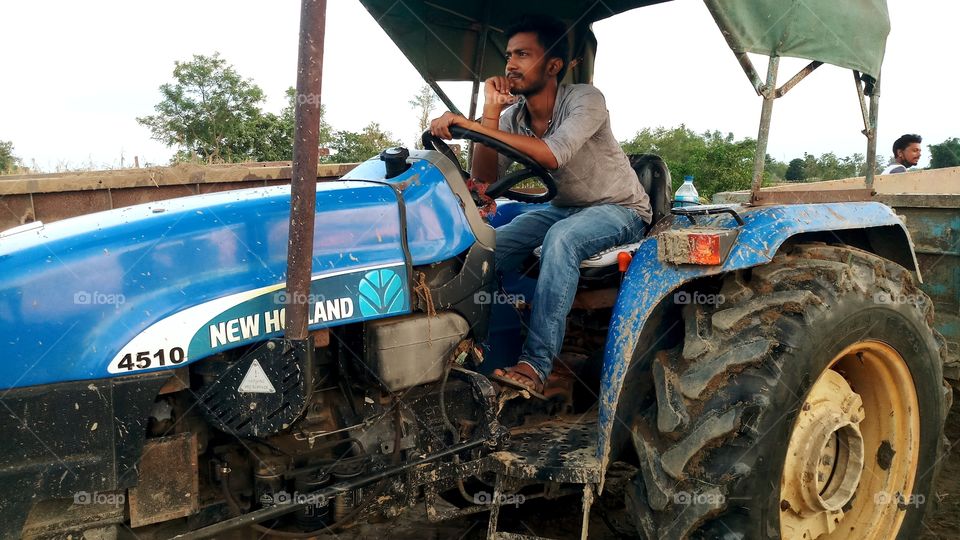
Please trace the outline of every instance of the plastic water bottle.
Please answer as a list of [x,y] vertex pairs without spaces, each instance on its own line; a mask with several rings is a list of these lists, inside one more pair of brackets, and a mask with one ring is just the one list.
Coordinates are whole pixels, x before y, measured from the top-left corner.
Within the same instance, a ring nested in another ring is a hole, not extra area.
[[699,195],[693,183],[693,175],[688,175],[684,177],[684,182],[676,192],[674,199],[674,207],[691,206],[700,204]]

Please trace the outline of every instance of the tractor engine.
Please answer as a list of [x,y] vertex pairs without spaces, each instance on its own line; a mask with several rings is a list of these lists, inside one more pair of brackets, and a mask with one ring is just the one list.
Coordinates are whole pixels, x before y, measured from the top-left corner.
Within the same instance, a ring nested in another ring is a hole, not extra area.
[[[299,354],[285,341],[277,339],[247,349],[223,353],[191,367],[191,391],[168,396],[155,407],[154,432],[160,431],[179,414],[193,419],[185,424],[199,433],[201,482],[220,492],[235,514],[286,502],[332,484],[357,479],[415,457],[434,453],[471,438],[478,426],[487,425],[492,395],[478,379],[485,379],[458,366],[478,364],[479,352],[468,337],[468,322],[454,311],[431,315],[419,314],[365,322],[314,332],[310,354]],[[293,517],[301,528],[310,530],[352,519],[375,498],[380,512],[407,505],[416,492],[387,481],[342,493],[331,501],[315,501]]]

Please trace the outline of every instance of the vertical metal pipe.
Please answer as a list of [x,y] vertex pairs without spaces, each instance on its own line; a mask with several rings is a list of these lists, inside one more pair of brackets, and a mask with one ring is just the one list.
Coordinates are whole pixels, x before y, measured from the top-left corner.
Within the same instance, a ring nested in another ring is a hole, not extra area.
[[[470,108],[468,119],[473,120],[477,118],[478,95],[480,91],[480,83],[482,79],[482,73],[484,57],[489,34],[489,27],[491,3],[488,1],[484,1],[483,10],[483,17],[479,34],[479,40],[476,46],[473,73],[473,81]],[[468,166],[472,166],[473,154],[474,147],[472,142],[467,141],[468,147],[467,161]]]
[[863,86],[860,74],[857,70],[853,70],[854,78],[860,106],[863,120],[864,128],[863,134],[869,138],[869,134],[868,133],[870,129],[869,116],[868,108],[866,103]]
[[482,79],[482,69],[486,46],[488,40],[489,28],[488,21],[486,18],[482,23],[481,29],[479,33],[479,41],[475,53],[473,72],[473,84],[469,114],[468,118],[472,120],[476,118],[479,90],[480,92],[480,83]]
[[874,182],[877,159],[876,155],[878,135],[878,124],[880,89],[880,80],[879,78],[873,86],[873,92],[870,99],[869,124],[867,132],[868,143],[867,152],[867,169],[865,177],[865,182],[866,188],[872,190]]
[[479,75],[477,75],[473,82],[472,89],[472,93],[470,105],[469,110],[468,118],[472,120],[476,119],[477,103],[478,99],[477,97],[479,93]]
[[769,61],[766,82],[762,94],[764,98],[761,114],[754,165],[753,178],[751,188],[751,203],[757,202],[762,180],[772,114],[773,103],[776,98],[776,84],[779,61],[779,57],[771,56]]
[[303,341],[307,339],[310,280],[311,276],[315,216],[321,86],[325,30],[326,0],[302,0],[301,11],[293,157],[286,288],[288,301],[285,316],[285,335],[287,339]]

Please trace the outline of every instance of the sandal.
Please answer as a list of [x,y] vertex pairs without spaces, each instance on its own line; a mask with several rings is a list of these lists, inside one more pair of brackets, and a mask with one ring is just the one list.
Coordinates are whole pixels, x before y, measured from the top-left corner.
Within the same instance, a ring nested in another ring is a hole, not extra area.
[[[539,374],[530,365],[525,362],[520,362],[514,366],[504,369],[498,369],[494,371],[490,378],[502,384],[528,393],[532,396],[542,400],[547,400],[547,397],[543,395],[544,382],[540,380]],[[524,380],[516,379],[517,375]]]

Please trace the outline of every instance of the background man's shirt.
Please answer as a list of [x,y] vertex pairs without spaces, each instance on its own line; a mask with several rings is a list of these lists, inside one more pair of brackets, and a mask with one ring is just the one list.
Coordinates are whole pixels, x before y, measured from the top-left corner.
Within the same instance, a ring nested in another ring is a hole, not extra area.
[[[609,114],[602,93],[592,85],[577,84],[559,86],[551,121],[542,140],[554,154],[559,166],[551,172],[557,182],[558,195],[551,201],[554,205],[564,207],[581,207],[605,204],[616,204],[635,210],[645,222],[650,223],[652,216],[650,201],[629,161],[612,132]],[[512,133],[533,136],[525,101],[521,101],[506,109],[500,118],[499,130]],[[504,175],[513,160],[500,155],[498,163],[500,178]]]
[[899,163],[893,163],[886,168],[882,171],[881,175],[904,173],[909,170],[903,165]]

